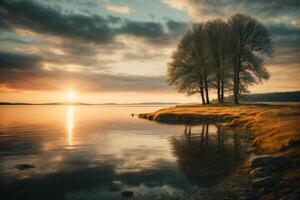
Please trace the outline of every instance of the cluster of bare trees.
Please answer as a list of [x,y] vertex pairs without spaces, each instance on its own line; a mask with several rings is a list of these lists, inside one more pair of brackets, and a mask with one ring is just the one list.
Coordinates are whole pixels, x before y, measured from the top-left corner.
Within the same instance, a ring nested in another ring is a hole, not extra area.
[[248,86],[260,82],[269,78],[269,74],[263,65],[263,59],[267,56],[271,56],[273,49],[270,34],[265,26],[252,17],[240,14],[236,14],[226,22],[219,19],[201,23],[194,24],[191,30],[186,33],[178,45],[177,50],[173,53],[172,60],[168,65],[168,81],[170,85],[175,85],[177,90],[188,95],[200,94],[202,99],[203,104],[210,104],[209,91],[216,90],[219,103],[224,103],[224,93],[232,94],[234,103],[238,103],[240,94],[248,91]]

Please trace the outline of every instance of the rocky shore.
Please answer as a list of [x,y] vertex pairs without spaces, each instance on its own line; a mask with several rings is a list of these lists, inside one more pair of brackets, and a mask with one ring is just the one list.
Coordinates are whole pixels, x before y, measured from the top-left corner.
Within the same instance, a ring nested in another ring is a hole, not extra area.
[[[280,104],[255,104],[231,105],[233,104],[200,106],[201,105],[187,106],[178,106],[162,109],[152,113],[147,113],[139,114],[140,118],[152,120],[162,123],[181,124],[187,124],[194,125],[203,123],[224,123],[229,126],[243,128],[247,130],[248,134],[244,136],[252,147],[252,151],[253,155],[241,166],[241,170],[246,173],[249,178],[248,183],[243,187],[238,195],[232,198],[223,196],[226,199],[259,199],[263,200],[272,199],[292,200],[300,199],[300,103],[284,103]],[[218,199],[216,196],[208,199]],[[232,190],[238,190],[237,187]],[[190,198],[194,200],[199,198]]]

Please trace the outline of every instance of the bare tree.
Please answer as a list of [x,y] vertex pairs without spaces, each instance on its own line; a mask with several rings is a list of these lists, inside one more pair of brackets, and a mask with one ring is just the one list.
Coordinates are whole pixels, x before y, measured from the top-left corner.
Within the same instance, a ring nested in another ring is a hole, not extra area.
[[221,20],[215,20],[206,22],[205,24],[201,23],[194,24],[192,28],[184,36],[177,47],[177,50],[173,53],[172,60],[168,65],[168,81],[170,85],[175,85],[177,90],[188,95],[200,94],[202,99],[203,104],[210,104],[209,96],[209,92],[212,87],[217,87],[217,92],[218,102],[221,103],[224,101],[224,93],[233,87],[234,104],[239,102],[239,96],[243,93],[248,92],[248,86],[258,83],[269,78],[269,73],[263,65],[264,56],[271,56],[273,50],[269,32],[263,25],[253,18],[242,14],[237,14],[230,18],[227,23]]
[[227,56],[228,48],[229,27],[227,23],[219,19],[211,21],[210,21],[206,23],[207,41],[207,43],[206,47],[209,51],[209,56],[211,61],[211,65],[214,72],[215,80],[215,85],[217,89],[217,94],[218,102],[221,103],[224,101],[224,91],[226,80],[224,79],[228,78],[227,73],[228,70],[225,68],[228,68],[227,64],[228,54]]
[[202,99],[202,103],[204,104],[209,102],[208,96],[208,92],[207,87],[208,87],[206,63],[205,52],[201,50],[205,50],[204,45],[204,28],[203,24],[195,24],[191,30],[187,32],[180,42],[172,56],[172,61],[168,65],[168,84],[176,86],[177,91],[182,92],[188,94],[186,95],[200,94]]
[[235,14],[237,15],[232,16],[228,23],[230,27],[230,36],[231,36],[229,41],[231,46],[231,60],[233,67],[233,85],[234,83],[233,91],[234,103],[239,103],[239,97],[242,88],[247,89],[247,85],[264,80],[269,78],[269,75],[267,71],[263,66],[263,56],[270,56],[272,52],[272,44],[269,31],[265,27],[265,26],[252,17],[240,14]]

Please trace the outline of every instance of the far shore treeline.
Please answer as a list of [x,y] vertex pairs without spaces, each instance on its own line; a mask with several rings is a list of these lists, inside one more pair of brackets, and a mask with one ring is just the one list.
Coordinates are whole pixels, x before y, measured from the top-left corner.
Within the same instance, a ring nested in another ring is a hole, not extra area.
[[177,90],[188,95],[200,94],[202,99],[203,104],[210,104],[209,91],[216,90],[218,103],[224,103],[224,94],[233,94],[233,103],[239,103],[240,94],[248,92],[248,86],[262,82],[263,80],[267,80],[270,76],[263,64],[263,58],[272,56],[273,46],[270,33],[264,25],[252,17],[241,14],[236,14],[226,21],[219,19],[214,20],[203,23],[197,23],[184,35],[172,56],[172,60],[168,65],[168,81],[170,85],[175,85]]

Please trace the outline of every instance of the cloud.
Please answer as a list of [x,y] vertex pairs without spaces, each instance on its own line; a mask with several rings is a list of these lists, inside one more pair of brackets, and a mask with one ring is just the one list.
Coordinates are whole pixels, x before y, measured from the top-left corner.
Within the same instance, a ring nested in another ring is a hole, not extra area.
[[286,64],[293,64],[300,63],[300,27],[291,24],[285,23],[274,23],[270,24],[267,24],[267,28],[270,30],[274,44],[275,52],[272,62],[274,64],[280,64],[284,66]]
[[124,74],[93,73],[86,71],[70,71],[63,69],[43,69],[41,66],[43,60],[39,57],[34,55],[5,52],[0,52],[0,63],[2,63],[0,67],[0,87],[18,90],[37,90],[50,91],[61,90],[65,87],[71,85],[80,90],[92,92],[119,92],[123,91],[146,92],[157,92],[170,91],[171,89],[167,85],[165,81],[165,76],[144,76]]
[[123,55],[123,60],[126,61],[131,61],[133,60],[143,62],[147,60],[155,60],[164,58],[168,58],[167,55],[169,55],[165,52],[163,52],[151,51],[145,48],[141,48],[133,51],[126,51]]
[[[141,60],[151,59],[158,54],[148,49],[144,49],[145,55],[138,55],[134,48],[128,44],[121,41],[117,38],[122,37],[126,40],[127,37],[137,38],[138,42],[150,44],[150,46],[175,44],[178,38],[184,31],[185,23],[168,20],[166,22],[136,21],[113,16],[100,16],[92,14],[85,15],[72,12],[64,11],[57,7],[53,7],[34,1],[15,1],[0,0],[0,23],[7,32],[13,32],[21,38],[28,37],[35,39],[36,43],[29,43],[25,46],[19,46],[21,42],[16,40],[5,41],[15,45],[4,45],[0,54],[0,62],[5,64],[0,66],[0,87],[17,90],[44,90],[49,91],[60,90],[68,85],[76,85],[77,88],[83,91],[102,92],[117,92],[121,91],[144,92],[159,92],[172,90],[166,84],[164,76],[143,76],[124,74],[113,74],[109,73],[109,65],[119,61],[111,57],[120,51],[124,54],[124,49],[131,49],[130,53],[125,53],[123,58]],[[119,53],[120,59],[120,63],[124,61],[122,57],[124,55]],[[28,53],[23,53],[24,47]],[[176,22],[180,27],[176,29]]]
[[273,40],[279,45],[299,47],[300,45],[300,26],[294,25],[287,23],[272,23],[267,25],[268,28],[272,34]]
[[166,85],[165,76],[145,76],[117,74],[93,73],[94,74],[88,73],[68,72],[60,70],[53,70],[49,71],[43,70],[41,71],[30,71],[25,73],[20,71],[12,72],[1,72],[0,79],[0,86],[6,88],[18,90],[47,91],[53,91],[62,90],[70,86],[74,87],[80,91],[89,92],[144,92],[148,93],[155,92],[161,92],[172,91],[172,89]]
[[38,56],[32,55],[20,54],[12,52],[6,52],[0,51],[0,64],[1,62],[0,69],[2,71],[26,71],[36,69],[38,68],[39,63],[41,60]]
[[[20,90],[56,90],[68,84],[75,84],[84,91],[96,91],[100,92],[111,91],[134,91],[153,92],[172,91],[165,82],[165,76],[141,76],[125,74],[110,74],[110,69],[114,66],[121,67],[127,61],[166,60],[171,50],[190,26],[190,22],[172,20],[172,18],[166,18],[162,21],[144,21],[134,20],[123,17],[98,15],[95,11],[85,12],[70,9],[62,5],[74,6],[82,1],[72,2],[68,0],[63,4],[52,4],[45,1],[13,0],[0,0],[0,64],[0,86]],[[204,20],[219,17],[228,17],[237,12],[245,13],[260,18],[271,31],[276,50],[273,60],[267,63],[283,67],[292,64],[300,63],[299,56],[300,52],[299,1],[287,1],[283,3],[279,0],[270,1],[258,0],[253,1],[223,0],[219,1],[215,0],[160,0],[164,3],[174,8],[186,11],[192,16],[199,20]],[[90,1],[94,3],[89,5],[91,9],[99,5],[94,1]]]
[[[300,17],[300,1],[296,0],[289,0],[285,1],[279,0],[270,1],[258,0],[249,1],[245,0],[172,0],[161,0],[161,2],[168,5],[173,8],[186,11],[191,16],[195,17],[197,20],[202,21],[209,20],[215,18],[228,18],[238,12],[248,14],[257,18],[265,24],[271,33],[275,48],[275,54],[271,63],[282,64],[286,64],[299,63],[300,43],[300,28],[298,24],[298,21]],[[175,28],[180,28],[180,26],[176,24]],[[174,22],[175,24],[179,22]]]
[[54,9],[54,8],[30,1],[12,1],[0,0],[0,8],[1,24],[5,24],[5,27],[9,27],[10,29],[21,28],[27,29],[33,31],[46,34],[55,35],[67,38],[72,38],[80,40],[86,40],[100,43],[109,42],[112,38],[112,30],[111,26],[115,22],[110,18],[105,18],[95,15],[91,16],[87,16],[76,14],[70,14],[62,13],[62,11]]
[[126,14],[127,14],[131,13],[131,9],[127,6],[120,6],[109,4],[108,4],[104,7],[109,11],[117,13]]
[[285,0],[287,1],[277,0],[268,1],[262,0],[254,0],[250,1],[246,0],[161,0],[161,2],[168,5],[173,8],[186,11],[191,16],[197,18],[201,20],[216,17],[227,17],[232,15],[238,12],[253,15],[264,19],[271,20],[277,20],[282,18],[295,19],[299,18],[300,8],[300,1],[296,0]]
[[172,29],[172,33],[164,28],[168,25],[159,22],[135,21],[123,18],[112,16],[106,16],[106,17],[93,14],[87,15],[73,13],[64,11],[56,7],[52,7],[33,1],[16,1],[0,0],[0,24],[2,29],[13,30],[17,28],[25,29],[39,33],[50,35],[58,36],[68,40],[72,39],[78,42],[93,42],[99,44],[105,44],[114,42],[114,38],[119,35],[127,35],[142,38],[150,41],[159,43],[164,42],[164,40],[177,39],[182,33],[182,29]]

